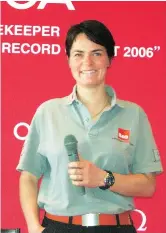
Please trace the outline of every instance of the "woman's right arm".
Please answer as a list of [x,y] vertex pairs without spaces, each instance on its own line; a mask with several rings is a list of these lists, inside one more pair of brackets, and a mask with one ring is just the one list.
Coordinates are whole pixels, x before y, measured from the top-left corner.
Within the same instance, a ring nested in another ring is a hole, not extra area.
[[39,233],[43,231],[45,229],[41,226],[39,218],[39,208],[37,204],[38,188],[38,181],[37,177],[26,171],[22,171],[21,173],[20,180],[20,186],[19,184],[20,190],[19,189],[20,197],[20,201],[21,205],[24,215],[27,225],[29,233]]

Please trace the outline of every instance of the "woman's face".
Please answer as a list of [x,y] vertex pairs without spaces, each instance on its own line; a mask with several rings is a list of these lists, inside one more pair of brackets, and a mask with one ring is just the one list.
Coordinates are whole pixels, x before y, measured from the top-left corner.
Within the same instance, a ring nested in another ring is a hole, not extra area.
[[76,37],[76,38],[72,46],[70,51],[69,64],[72,74],[77,83],[78,84],[82,86],[94,86],[99,85],[104,83],[107,70],[110,64],[109,58],[106,51],[105,47],[104,47],[89,40],[85,34],[81,33]]

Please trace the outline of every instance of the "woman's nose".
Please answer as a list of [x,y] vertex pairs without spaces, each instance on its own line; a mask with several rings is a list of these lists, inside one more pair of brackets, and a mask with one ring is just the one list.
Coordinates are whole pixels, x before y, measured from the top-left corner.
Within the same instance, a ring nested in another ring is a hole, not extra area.
[[85,55],[83,61],[84,64],[89,64],[87,65],[92,64],[93,61],[91,56],[89,55]]

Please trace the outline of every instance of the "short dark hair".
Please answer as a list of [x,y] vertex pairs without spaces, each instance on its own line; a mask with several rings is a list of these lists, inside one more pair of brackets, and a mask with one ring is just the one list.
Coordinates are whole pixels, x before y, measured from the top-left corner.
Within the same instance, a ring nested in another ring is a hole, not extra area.
[[114,50],[115,42],[113,37],[109,29],[102,23],[96,20],[86,20],[78,24],[71,26],[72,27],[68,30],[65,43],[66,49],[66,53],[69,58],[70,56],[70,52],[72,45],[78,34],[83,33],[87,36],[89,40],[93,41],[93,42],[103,46],[106,48],[107,53],[110,60],[114,57]]

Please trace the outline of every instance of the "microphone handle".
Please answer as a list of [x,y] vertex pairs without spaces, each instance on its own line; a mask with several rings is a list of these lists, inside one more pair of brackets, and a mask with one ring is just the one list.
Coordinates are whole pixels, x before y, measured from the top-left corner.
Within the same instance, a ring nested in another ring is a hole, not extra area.
[[[73,185],[73,186],[75,189],[77,193],[77,194],[82,195],[86,194],[85,193],[85,187],[81,186],[77,186]],[[79,161],[79,159],[78,154],[72,153],[74,154],[69,155],[68,158],[69,156],[69,161],[72,162]]]

